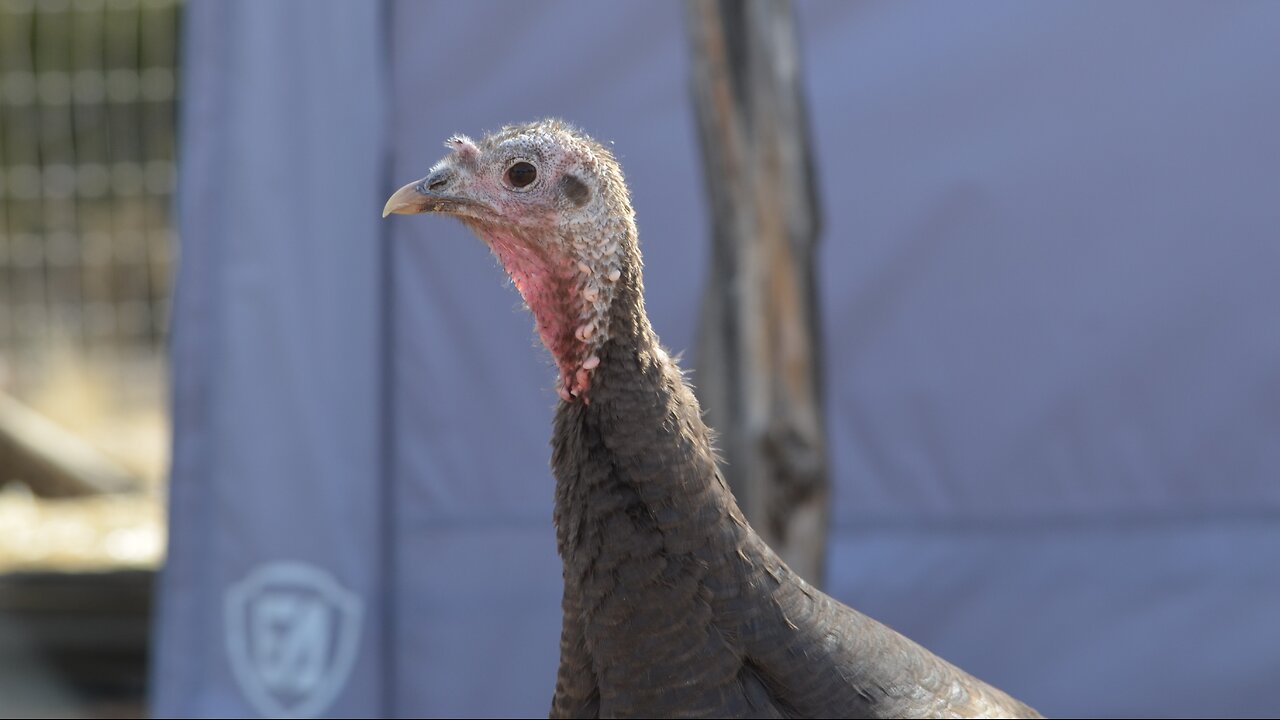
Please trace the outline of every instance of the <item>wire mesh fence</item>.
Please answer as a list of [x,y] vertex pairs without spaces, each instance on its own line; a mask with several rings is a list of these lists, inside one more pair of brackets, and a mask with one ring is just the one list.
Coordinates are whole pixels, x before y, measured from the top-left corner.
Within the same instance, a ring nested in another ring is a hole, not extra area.
[[174,0],[8,0],[0,4],[0,353],[6,357],[12,384],[18,387],[38,381],[51,348],[66,348],[106,362],[159,353],[166,322],[171,247],[170,205],[174,182],[177,9]]
[[[163,352],[170,287],[170,259],[175,244],[170,216],[173,189],[179,4],[178,0],[0,0],[0,388],[39,405],[33,396],[67,394],[69,366],[79,380],[73,395],[108,398],[113,412],[144,406],[149,413],[162,411]],[[66,415],[84,415],[83,408],[71,408]]]

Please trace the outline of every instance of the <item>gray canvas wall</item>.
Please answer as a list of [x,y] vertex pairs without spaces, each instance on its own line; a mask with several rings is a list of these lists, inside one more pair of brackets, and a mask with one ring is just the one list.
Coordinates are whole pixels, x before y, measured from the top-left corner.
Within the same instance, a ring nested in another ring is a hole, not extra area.
[[[833,593],[1052,715],[1272,714],[1280,650],[1280,524],[1280,243],[1280,96],[1279,5],[1162,3],[800,4],[800,24],[825,215],[821,273],[836,511],[828,586]],[[559,567],[551,534],[548,459],[553,374],[513,291],[479,242],[444,218],[376,218],[387,193],[426,172],[453,131],[476,134],[507,122],[557,114],[612,142],[633,191],[646,261],[649,312],[668,347],[692,349],[708,233],[686,83],[680,4],[308,3],[191,3],[187,11],[180,214],[183,247],[174,325],[175,437],[170,556],[160,602],[153,711],[161,715],[544,715],[549,704],[558,644]]]
[[152,711],[158,716],[241,716],[263,713],[367,715],[391,712],[383,691],[386,582],[380,549],[385,543],[382,389],[382,255],[376,211],[386,174],[384,25],[377,5],[284,3],[196,2],[186,8],[178,215],[182,239],[172,333],[174,449],[171,483],[169,557],[163,574],[153,658]]

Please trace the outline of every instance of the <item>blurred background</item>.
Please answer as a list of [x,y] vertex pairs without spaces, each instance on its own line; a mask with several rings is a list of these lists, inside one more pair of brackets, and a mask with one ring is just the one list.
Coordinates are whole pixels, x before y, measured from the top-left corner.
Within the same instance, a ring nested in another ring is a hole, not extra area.
[[164,548],[163,493],[169,446],[165,345],[171,285],[178,47],[178,5],[173,2],[80,2],[0,2],[0,712],[7,716],[42,715],[134,716],[142,712],[153,576]]
[[[684,3],[1,0],[0,5],[0,716],[544,716],[558,654],[560,578],[550,519],[553,481],[547,468],[554,372],[496,263],[464,229],[442,218],[377,218],[386,196],[439,159],[444,138],[554,114],[613,144],[632,189],[646,259],[647,308],[664,342],[705,378],[717,370],[699,346],[710,331],[699,310],[723,275],[708,194],[719,182],[700,131],[692,14]],[[812,159],[817,361],[830,515],[822,582],[827,591],[1052,716],[1274,716],[1274,673],[1280,665],[1280,323],[1280,84],[1280,4],[1239,2],[766,4],[793,19],[802,131]]]

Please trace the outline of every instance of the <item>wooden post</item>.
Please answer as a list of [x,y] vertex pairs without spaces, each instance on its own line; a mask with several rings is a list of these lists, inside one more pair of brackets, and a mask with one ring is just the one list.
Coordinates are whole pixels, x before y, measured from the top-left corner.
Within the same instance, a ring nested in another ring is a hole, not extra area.
[[687,14],[692,50],[692,83],[712,224],[713,253],[703,307],[695,383],[727,463],[724,472],[751,524],[794,570],[816,585],[822,582],[828,515],[829,488],[821,395],[821,361],[813,262],[819,228],[817,201],[793,12],[787,0],[689,0]]

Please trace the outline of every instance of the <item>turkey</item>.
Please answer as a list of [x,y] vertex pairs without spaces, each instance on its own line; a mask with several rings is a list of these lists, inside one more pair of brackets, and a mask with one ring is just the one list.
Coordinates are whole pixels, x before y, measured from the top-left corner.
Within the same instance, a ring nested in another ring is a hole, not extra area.
[[505,127],[478,142],[459,134],[445,142],[449,152],[425,177],[394,192],[382,214],[442,213],[461,220],[493,251],[533,314],[538,335],[555,359],[559,400],[555,415],[551,460],[556,482],[554,520],[564,579],[561,659],[550,713],[552,717],[1039,717],[1031,708],[944,661],[903,636],[818,591],[789,569],[747,524],[718,468],[709,430],[677,364],[659,343],[646,315],[635,217],[620,167],[607,149],[565,122],[545,120]]

